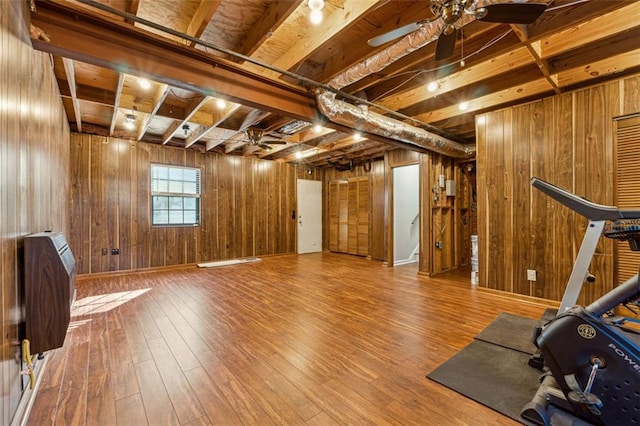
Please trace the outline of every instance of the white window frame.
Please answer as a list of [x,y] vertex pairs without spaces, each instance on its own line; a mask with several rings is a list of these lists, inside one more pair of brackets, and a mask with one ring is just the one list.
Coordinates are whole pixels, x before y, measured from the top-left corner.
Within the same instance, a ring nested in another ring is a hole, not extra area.
[[164,164],[150,164],[150,203],[151,225],[155,227],[171,227],[200,226],[200,221],[201,170],[199,168],[179,166]]

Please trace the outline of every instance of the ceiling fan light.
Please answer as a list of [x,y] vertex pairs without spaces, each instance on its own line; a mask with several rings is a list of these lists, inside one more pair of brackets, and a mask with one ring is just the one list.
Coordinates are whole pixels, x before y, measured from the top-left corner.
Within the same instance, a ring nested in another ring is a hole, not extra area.
[[455,28],[454,24],[447,24],[444,29],[443,32],[445,35],[451,35],[455,29]]
[[318,25],[322,22],[323,18],[323,14],[321,10],[317,9],[313,9],[315,10],[312,10],[309,16],[310,20],[313,25]]
[[308,7],[312,10],[319,10],[323,9],[324,5],[324,0],[308,0]]
[[474,18],[480,20],[486,17],[488,13],[488,11],[486,8],[482,7],[477,9],[476,8],[473,12],[473,16],[476,17]]

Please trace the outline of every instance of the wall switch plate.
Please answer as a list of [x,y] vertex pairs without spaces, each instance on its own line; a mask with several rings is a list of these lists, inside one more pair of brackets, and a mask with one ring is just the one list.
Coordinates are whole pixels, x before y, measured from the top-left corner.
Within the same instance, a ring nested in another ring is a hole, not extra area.
[[536,270],[531,269],[527,269],[527,279],[530,281],[536,281],[536,277],[537,275]]
[[103,256],[108,254],[108,249],[106,248],[102,248],[101,253]]
[[117,248],[112,248],[111,250],[111,254],[114,255],[119,255],[119,249]]

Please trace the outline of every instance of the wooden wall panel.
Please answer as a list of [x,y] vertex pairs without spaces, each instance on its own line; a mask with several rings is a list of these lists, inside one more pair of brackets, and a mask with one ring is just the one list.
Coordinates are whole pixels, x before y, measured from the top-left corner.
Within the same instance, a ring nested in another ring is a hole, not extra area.
[[384,174],[373,174],[371,178],[371,196],[372,200],[371,215],[371,232],[370,236],[371,242],[371,258],[377,260],[386,260],[385,255],[385,213],[385,178]]
[[[614,204],[615,171],[614,140],[614,117],[639,112],[630,110],[637,108],[638,80],[637,76],[482,115],[484,122],[477,121],[478,211],[478,226],[480,257],[480,286],[556,300],[561,298],[587,224],[586,220],[530,186],[529,179],[536,176],[600,204]],[[597,277],[596,284],[585,286],[579,302],[585,304],[613,287],[613,242],[602,238],[589,270]],[[536,269],[537,281],[529,282],[526,278],[526,269]]]
[[[75,184],[72,188],[71,205],[83,215],[80,226],[71,233],[70,244],[82,259],[86,259],[78,270],[81,274],[186,264],[206,261],[295,252],[295,220],[291,218],[291,212],[295,210],[295,166],[283,163],[269,162],[252,158],[225,156],[151,144],[137,143],[111,138],[72,134],[72,155]],[[150,182],[149,171],[152,163],[200,167],[202,176],[201,225],[197,227],[151,227],[149,189]],[[113,248],[120,249],[120,255],[110,255]],[[102,255],[102,248],[107,248],[108,255]]]
[[329,243],[329,250],[340,253],[347,253],[349,249],[349,187],[347,181],[337,180],[329,182],[329,196],[328,196],[330,208],[329,227],[330,238]]
[[371,200],[370,179],[368,178],[360,178],[358,186],[358,216],[357,231],[358,235],[357,254],[361,256],[370,256],[370,228],[371,206]]
[[2,328],[0,359],[0,378],[2,398],[0,404],[0,424],[11,424],[23,394],[23,381],[20,376],[21,360],[19,325],[23,322],[24,302],[22,298],[22,251],[24,236],[46,230],[60,231],[69,236],[69,205],[70,169],[69,127],[59,95],[49,56],[33,50],[30,46],[28,20],[29,13],[28,2],[2,1],[0,5],[0,50],[2,58],[0,68],[0,162],[0,278],[2,295],[0,309]]

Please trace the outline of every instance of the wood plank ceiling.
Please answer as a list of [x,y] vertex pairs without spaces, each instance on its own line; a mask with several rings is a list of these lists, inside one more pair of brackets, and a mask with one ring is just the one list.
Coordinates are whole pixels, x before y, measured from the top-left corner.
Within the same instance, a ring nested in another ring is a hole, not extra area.
[[[356,121],[349,125],[333,123],[316,110],[314,90],[380,52],[387,52],[396,41],[374,48],[366,40],[409,23],[427,19],[438,22],[427,1],[352,0],[326,0],[321,24],[310,24],[308,0],[102,0],[98,3],[56,0],[34,3],[32,38],[35,48],[52,53],[58,84],[71,127],[75,131],[215,152],[283,161],[300,161],[316,167],[353,165],[382,156],[385,151],[400,146],[421,151],[420,145],[395,141],[394,135],[365,132],[360,139],[356,133],[362,126]],[[381,70],[372,68],[339,90],[338,97],[350,103],[363,98],[368,109],[472,147],[475,141],[475,114],[563,92],[640,71],[640,1],[551,0],[542,16],[531,25],[501,24],[472,20],[461,28],[452,58],[435,61],[435,41],[402,56]],[[256,129],[253,136],[262,134],[262,141],[247,137],[248,128]],[[437,82],[434,92],[426,88],[429,82]],[[316,121],[324,125],[320,130],[312,128]],[[140,86],[145,76],[149,87]]]

